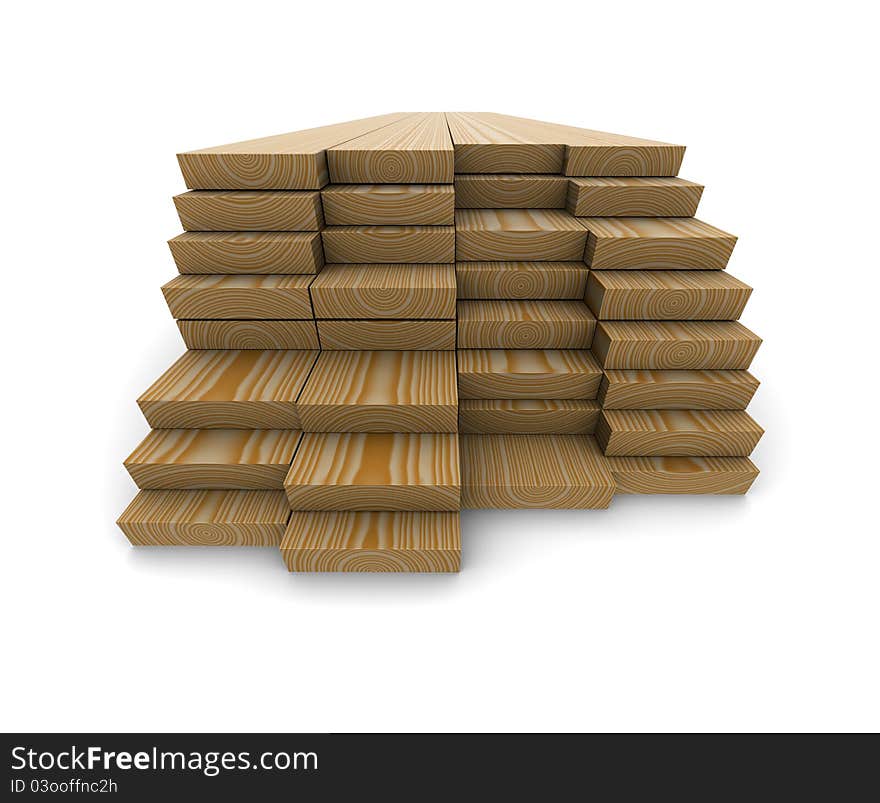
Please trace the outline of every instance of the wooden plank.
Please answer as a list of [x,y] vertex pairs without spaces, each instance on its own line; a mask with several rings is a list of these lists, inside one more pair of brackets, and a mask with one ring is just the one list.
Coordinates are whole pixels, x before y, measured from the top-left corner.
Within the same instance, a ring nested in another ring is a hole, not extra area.
[[447,112],[446,117],[454,145],[455,157],[455,172],[472,174],[485,173],[560,173],[563,167],[564,147],[563,143],[544,143],[525,133],[512,131],[510,127],[496,122],[490,122],[473,113]]
[[588,435],[461,435],[462,508],[607,508],[614,494],[614,481],[594,438]]
[[561,299],[582,299],[585,293],[588,271],[581,262],[510,262],[491,261],[487,262],[457,262],[455,267],[459,299],[501,299],[518,300]]
[[125,461],[125,466],[140,489],[280,489],[302,434],[299,430],[183,429],[153,429]]
[[576,218],[587,228],[589,233],[583,261],[593,270],[609,269],[664,270],[673,269],[722,270],[726,267],[737,239],[737,237],[694,218]]
[[461,548],[460,515],[454,512],[403,511],[399,512],[334,511],[294,511],[280,548],[285,564],[290,572],[456,572],[460,570]]
[[589,348],[596,325],[595,317],[586,305],[578,301],[482,301],[458,301],[458,347],[465,348],[543,349],[568,349]]
[[404,119],[328,149],[326,158],[332,183],[452,183],[454,170],[454,152],[444,113],[418,113]]
[[675,177],[591,177],[568,179],[566,208],[572,215],[586,217],[691,217],[695,215],[704,187],[699,184]]
[[181,234],[167,242],[179,272],[186,274],[316,274],[324,263],[320,233],[250,232],[202,232]]
[[455,191],[450,184],[346,184],[326,187],[321,194],[326,225],[454,225]]
[[577,219],[562,210],[482,209],[457,209],[455,213],[455,257],[456,261],[580,260],[588,233]]
[[309,287],[316,317],[329,319],[360,318],[405,319],[454,319],[456,312],[456,278],[454,264],[335,264],[327,266]]
[[596,401],[569,399],[484,399],[480,400],[461,400],[459,404],[460,433],[562,434],[593,434],[598,419],[600,407]]
[[283,490],[147,490],[138,493],[117,521],[118,525],[132,544],[138,546],[280,546],[291,511]]
[[734,320],[740,317],[752,292],[751,287],[724,271],[590,271],[584,300],[599,320]]
[[495,175],[468,174],[455,176],[455,208],[524,208],[528,209],[551,208],[561,209],[566,207],[569,180],[563,176],[551,175],[507,174]]
[[746,370],[606,370],[601,382],[598,398],[604,409],[722,409],[743,410],[747,407],[759,385],[758,380]]
[[337,263],[450,263],[455,261],[455,228],[451,226],[339,226],[325,228],[321,234],[326,262]]
[[454,434],[306,433],[284,483],[291,508],[295,510],[458,510],[460,505],[460,480],[458,436]]
[[723,410],[603,410],[596,428],[596,438],[607,456],[749,456],[763,434],[763,430],[745,411]]
[[173,198],[182,226],[186,231],[282,231],[305,232],[320,230],[324,224],[319,192],[197,190],[178,195]]
[[202,350],[186,352],[137,399],[138,403],[151,428],[301,429],[300,420],[295,404],[319,352],[312,350]]
[[466,349],[457,352],[459,392],[459,399],[595,399],[603,372],[589,350],[510,350]]
[[617,493],[634,494],[746,494],[759,472],[750,459],[742,457],[608,457],[608,463],[615,480]]
[[277,350],[314,349],[320,348],[315,320],[178,320],[177,324],[187,348],[192,349],[262,349]]
[[457,432],[458,426],[456,364],[454,351],[326,351],[321,354],[296,405],[306,432]]
[[308,288],[314,278],[310,275],[216,276],[179,275],[161,287],[172,316],[179,319],[246,320],[283,319],[309,319],[313,317]]
[[591,347],[593,353],[605,369],[747,369],[762,342],[760,338],[740,323],[733,321],[637,322],[631,321],[603,321],[598,324]]
[[452,320],[388,320],[363,319],[359,320],[317,320],[321,348],[328,350],[439,350],[443,351],[454,350],[456,346],[456,322]]
[[178,162],[187,187],[193,189],[271,189],[278,190],[319,189],[328,182],[325,150],[330,147],[405,118],[408,113],[393,113],[358,120],[207,148],[178,154]]

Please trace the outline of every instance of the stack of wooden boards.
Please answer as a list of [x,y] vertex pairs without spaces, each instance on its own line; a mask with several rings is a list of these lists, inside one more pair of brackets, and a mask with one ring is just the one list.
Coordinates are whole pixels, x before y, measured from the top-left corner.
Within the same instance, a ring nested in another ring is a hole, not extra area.
[[458,571],[461,507],[607,507],[615,493],[744,493],[758,472],[747,458],[762,432],[744,411],[758,383],[746,370],[761,340],[737,322],[751,290],[724,271],[736,238],[693,218],[703,187],[677,178],[684,147],[494,114],[399,113],[181,154],[178,158],[189,191],[173,199],[185,232],[169,242],[180,275],[162,288],[188,349],[138,400],[152,430],[124,463],[140,490],[118,522],[134,544],[242,544],[279,546],[290,571]]

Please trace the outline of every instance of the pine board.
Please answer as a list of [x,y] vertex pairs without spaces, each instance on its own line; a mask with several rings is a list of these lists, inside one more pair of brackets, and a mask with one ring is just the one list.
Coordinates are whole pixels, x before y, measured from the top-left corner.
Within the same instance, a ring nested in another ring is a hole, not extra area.
[[290,505],[293,510],[458,510],[460,505],[460,480],[458,436],[453,434],[306,433],[284,483]]
[[319,348],[318,335],[315,320],[179,320],[177,324],[187,348],[192,349],[257,349],[280,350],[315,349]]
[[173,200],[183,228],[187,231],[280,231],[307,232],[320,230],[324,226],[320,192],[197,190],[175,196]]
[[294,511],[280,547],[288,571],[297,572],[456,572],[460,570],[461,548],[460,515],[455,512],[436,512]]
[[280,546],[290,514],[289,506],[282,490],[147,490],[138,493],[117,521],[118,525],[132,544],[138,546]]
[[510,262],[491,261],[487,262],[459,262],[455,265],[458,299],[497,299],[520,300],[560,299],[582,299],[585,293],[588,271],[581,262]]
[[593,400],[501,399],[484,399],[480,400],[462,400],[459,404],[459,432],[465,433],[504,434],[593,434],[601,407]]
[[190,232],[179,235],[168,242],[173,257],[179,272],[184,274],[316,274],[324,263],[320,233],[252,232],[234,232]]
[[308,288],[314,278],[309,275],[224,276],[207,276],[179,275],[161,287],[172,316],[179,319],[201,319],[224,320],[308,319],[313,317]]
[[526,261],[581,260],[586,242],[587,232],[577,219],[561,210],[483,209],[457,209],[455,213],[455,260],[460,261]]
[[253,429],[301,429],[295,402],[318,355],[318,351],[306,350],[287,351],[273,350],[201,350],[186,352],[138,398],[138,405],[152,428],[230,428]]
[[455,208],[518,208],[531,209],[552,208],[561,209],[566,207],[568,188],[568,179],[563,176],[551,175],[507,174],[495,175],[455,175]]
[[625,321],[601,321],[597,326],[591,349],[604,369],[734,369],[748,369],[761,343],[761,339],[740,323],[733,321],[637,322]]
[[461,436],[462,508],[608,508],[614,493],[614,481],[594,438],[587,435],[465,435]]
[[456,312],[456,278],[454,264],[328,264],[309,288],[316,317],[331,319],[360,318],[404,319],[454,319]]
[[451,263],[455,261],[455,228],[451,226],[339,226],[325,228],[322,234],[325,259],[331,263]]
[[751,460],[745,457],[609,457],[608,464],[615,480],[617,493],[631,494],[746,494],[759,472]]
[[704,411],[696,410],[603,410],[596,428],[596,438],[607,456],[749,456],[763,434],[763,430],[745,411],[719,410]]
[[452,183],[454,170],[454,152],[444,113],[418,113],[411,116],[328,149],[326,158],[332,183]]
[[296,406],[306,432],[456,432],[458,428],[456,367],[455,354],[451,351],[325,351],[320,355]]
[[139,488],[146,489],[273,489],[280,488],[302,434],[298,430],[184,429],[162,429],[151,431],[124,463]]
[[454,225],[455,192],[451,184],[350,184],[330,186],[324,189],[321,194],[324,216],[327,225]]
[[465,349],[457,352],[459,393],[459,399],[595,399],[603,372],[589,350],[521,350]]
[[634,218],[577,218],[589,231],[584,260],[592,270],[609,269],[663,270],[673,269],[724,270],[738,238],[695,218],[662,218],[638,217]]
[[596,325],[595,318],[586,305],[579,301],[482,301],[458,301],[458,347],[463,348],[542,349],[570,349],[589,348]]
[[379,320],[362,319],[358,320],[317,320],[321,348],[329,350],[438,350],[443,351],[454,350],[456,346],[456,320]]
[[752,292],[751,287],[724,271],[590,271],[584,300],[599,320],[735,320],[740,317]]
[[585,217],[691,217],[695,215],[704,187],[699,184],[675,177],[617,177],[569,178],[565,208],[573,215]]
[[747,407],[759,385],[759,381],[746,370],[606,370],[601,382],[598,398],[604,409],[720,409],[743,410]]

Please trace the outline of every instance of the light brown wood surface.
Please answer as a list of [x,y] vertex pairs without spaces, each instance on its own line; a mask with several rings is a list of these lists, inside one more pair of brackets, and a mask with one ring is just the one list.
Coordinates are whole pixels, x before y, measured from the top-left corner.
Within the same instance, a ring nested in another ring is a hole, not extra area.
[[675,177],[587,177],[568,179],[566,208],[573,215],[587,217],[691,217],[695,215],[704,187],[699,184]]
[[318,351],[242,350],[200,350],[186,352],[138,398],[138,403],[148,423],[154,428],[230,428],[253,429],[301,429],[295,402],[318,355]]
[[759,381],[746,370],[615,370],[606,370],[601,382],[598,398],[604,409],[746,409],[759,385]]
[[457,434],[306,433],[284,483],[290,505],[293,510],[418,510],[439,511],[459,510],[461,485]]
[[459,399],[595,399],[603,371],[589,350],[528,350],[464,349],[457,352],[459,391]]
[[116,522],[132,544],[138,546],[279,546],[291,512],[283,490],[146,490],[138,493]]
[[307,275],[247,276],[209,276],[179,275],[161,287],[172,316],[181,319],[246,320],[253,319],[308,319],[313,317],[308,288],[314,277]]
[[327,158],[330,177],[333,183],[452,183],[454,168],[454,152],[444,113],[418,113],[328,149]]
[[319,318],[335,319],[354,318],[406,319],[454,319],[456,312],[456,278],[454,264],[328,264],[311,285],[310,290],[315,315]]
[[186,345],[189,349],[255,349],[282,350],[315,349],[319,348],[317,329],[314,320],[178,320],[177,324]]
[[139,488],[146,489],[271,489],[280,488],[302,434],[296,430],[186,429],[160,429],[151,431],[124,463]]
[[634,369],[748,369],[761,343],[761,339],[739,322],[731,321],[637,322],[633,321],[603,321],[598,324],[590,349],[605,369],[619,368]]
[[296,405],[305,432],[455,432],[458,428],[457,411],[457,386],[455,354],[451,351],[325,351],[320,356]]
[[590,271],[584,300],[599,320],[735,320],[740,317],[752,292],[751,287],[724,271],[691,271],[687,270],[669,271],[600,271]]
[[455,228],[451,226],[340,226],[323,229],[322,236],[325,258],[329,263],[451,263],[455,261]]
[[561,210],[485,209],[457,209],[455,215],[455,252],[457,261],[524,261],[581,260],[586,242],[587,232],[577,219]]
[[234,232],[190,232],[179,235],[168,242],[174,260],[180,274],[316,274],[324,263],[320,233],[252,232]]
[[294,511],[280,547],[285,564],[291,572],[456,572],[460,570],[461,550],[460,517],[457,512],[433,512],[413,511],[391,512],[339,511]]
[[458,299],[499,299],[522,300],[558,299],[582,299],[585,293],[588,271],[581,262],[512,262],[491,261],[487,262],[459,262],[455,265]]
[[508,174],[494,175],[469,174],[455,176],[455,208],[522,208],[529,209],[552,208],[563,209],[566,205],[569,181],[565,176],[550,175]]
[[617,493],[628,494],[745,494],[759,473],[752,461],[745,457],[608,457],[608,464],[615,480]]
[[327,350],[436,350],[445,351],[454,350],[456,346],[456,320],[388,320],[361,319],[357,320],[317,320],[321,348]]
[[494,301],[458,301],[458,347],[463,348],[542,349],[568,349],[589,348],[596,325],[595,318],[586,305],[579,301]]
[[324,226],[320,192],[199,190],[177,195],[173,199],[183,228],[188,231],[285,231],[304,232],[320,230]]
[[451,184],[347,184],[329,186],[321,192],[324,216],[327,225],[453,225],[456,192]]
[[569,399],[492,399],[474,400],[464,399],[459,402],[459,427],[461,433],[564,434],[590,434],[594,432],[600,408],[596,401]]
[[607,508],[614,492],[614,481],[594,438],[587,435],[465,435],[461,435],[462,508]]

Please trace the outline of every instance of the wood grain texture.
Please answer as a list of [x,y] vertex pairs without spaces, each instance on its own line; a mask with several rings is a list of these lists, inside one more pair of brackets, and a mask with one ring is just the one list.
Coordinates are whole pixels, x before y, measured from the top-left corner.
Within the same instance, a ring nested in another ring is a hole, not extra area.
[[324,215],[327,225],[453,225],[456,192],[451,184],[346,184],[326,187],[321,193]]
[[521,208],[530,209],[553,208],[561,209],[566,207],[569,180],[563,176],[551,175],[507,174],[495,175],[468,174],[455,176],[455,208]]
[[598,324],[590,349],[605,369],[733,369],[747,369],[762,342],[760,338],[740,323],[732,321],[636,322],[630,321],[603,321]]
[[459,399],[595,399],[603,371],[590,352],[585,350],[520,350],[464,349],[457,352],[459,392]]
[[759,385],[759,381],[746,370],[606,370],[601,382],[598,398],[604,409],[720,409],[743,410],[747,407]]
[[319,320],[317,324],[321,348],[327,350],[434,350],[445,351],[454,350],[456,346],[456,324],[454,320],[387,320],[362,319],[358,320]]
[[614,494],[614,480],[594,438],[587,435],[465,435],[461,435],[462,508],[607,508]]
[[451,263],[455,261],[455,228],[451,226],[337,226],[324,229],[322,236],[325,258],[329,263]]
[[577,218],[589,231],[584,257],[585,263],[593,270],[610,269],[664,270],[673,269],[724,270],[738,238],[695,218],[662,218],[640,217],[635,218]]
[[249,276],[207,276],[179,275],[161,287],[172,316],[179,319],[245,320],[252,319],[308,319],[313,317],[308,288],[314,277],[305,275]]
[[302,433],[296,430],[186,429],[162,429],[151,431],[124,463],[139,488],[146,489],[280,489]]
[[763,434],[763,430],[745,411],[719,410],[603,410],[596,428],[596,438],[607,456],[749,456]]
[[626,494],[746,494],[759,472],[750,459],[744,457],[610,457],[606,459],[616,483],[616,492]]
[[183,228],[188,231],[282,231],[307,232],[320,230],[324,224],[319,192],[197,190],[175,196],[173,200]]
[[580,299],[584,297],[588,271],[581,262],[509,262],[492,261],[488,262],[457,262],[455,268],[459,299],[497,299],[520,300],[560,299]]
[[324,263],[320,233],[250,232],[187,232],[167,241],[180,274],[316,274]]
[[439,511],[459,509],[461,485],[457,434],[306,433],[284,483],[290,505],[293,510],[419,510]]
[[178,162],[187,187],[193,189],[269,189],[278,190],[319,189],[329,182],[325,151],[332,146],[408,117],[408,113],[393,113],[384,115],[202,149],[178,154]]
[[136,400],[152,428],[230,428],[253,429],[300,429],[300,420],[295,404],[319,352],[310,350],[283,351],[245,350],[203,350],[186,352]]
[[326,266],[310,287],[310,292],[316,317],[331,319],[360,318],[400,319],[454,319],[456,312],[456,278],[454,264],[334,264]]
[[319,348],[317,329],[314,320],[178,320],[177,324],[186,345],[189,349],[245,349],[282,350],[315,349]]
[[294,511],[291,516],[281,547],[282,556],[289,571],[296,572],[456,572],[460,570],[461,550],[460,515],[453,512],[436,512]]
[[503,434],[593,434],[598,419],[600,407],[596,401],[569,399],[546,400],[542,399],[485,399],[481,400],[462,400],[459,404],[459,432],[466,433]]
[[542,349],[570,349],[589,348],[596,325],[595,317],[586,305],[579,301],[481,301],[458,301],[458,347],[463,348]]
[[614,177],[569,178],[565,208],[573,215],[587,217],[691,217],[695,215],[704,187],[699,184],[675,177],[644,177],[636,178]]
[[455,215],[455,260],[460,261],[528,261],[581,260],[588,233],[577,219],[562,210],[484,209],[457,209]]
[[325,351],[320,355],[296,406],[306,432],[456,432],[458,428],[456,361],[453,351]]
[[282,490],[146,490],[138,493],[117,521],[118,525],[132,544],[138,546],[280,546],[290,514],[286,496]]
[[328,149],[326,158],[332,183],[452,183],[454,170],[454,152],[444,113],[418,113]]
[[751,287],[724,271],[603,271],[590,271],[585,297],[586,303],[599,320],[735,320],[740,317],[752,292]]

